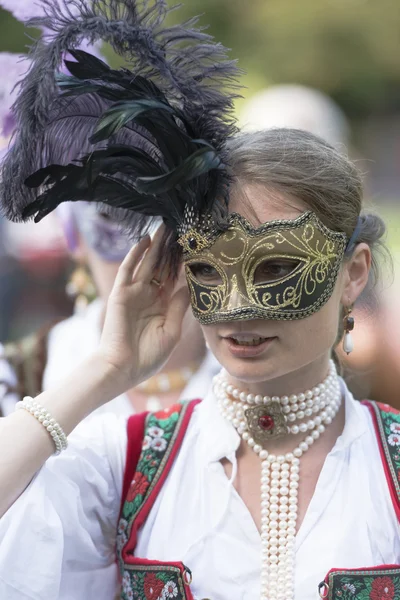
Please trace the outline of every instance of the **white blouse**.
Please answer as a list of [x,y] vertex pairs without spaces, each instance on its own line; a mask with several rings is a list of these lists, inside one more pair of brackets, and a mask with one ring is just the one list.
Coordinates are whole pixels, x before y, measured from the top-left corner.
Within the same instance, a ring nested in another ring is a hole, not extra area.
[[[124,469],[126,445],[125,423],[116,417],[102,415],[77,428],[71,436],[69,449],[61,455],[50,459],[25,492],[0,521],[0,598],[10,600],[111,600],[118,584],[114,548]],[[219,459],[226,457],[236,466],[235,454],[240,440],[234,428],[220,416],[211,392],[195,410],[181,449],[166,482],[139,535],[136,554],[144,558],[167,561],[183,561],[193,572],[192,590],[196,597],[217,600],[256,600],[260,591],[260,537],[248,510],[226,476]],[[296,600],[318,600],[317,586],[331,567],[350,568],[400,563],[400,530],[391,501],[369,412],[346,391],[346,422],[344,430],[326,459],[312,499],[297,537],[296,564]]]

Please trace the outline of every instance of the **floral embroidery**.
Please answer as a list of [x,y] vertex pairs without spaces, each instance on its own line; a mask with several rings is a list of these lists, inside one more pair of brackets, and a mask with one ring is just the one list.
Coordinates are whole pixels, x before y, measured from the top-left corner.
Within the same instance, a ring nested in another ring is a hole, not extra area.
[[127,493],[126,499],[128,502],[132,502],[135,496],[138,494],[144,495],[149,485],[149,482],[147,478],[143,473],[137,472],[134,479],[132,481],[129,489]]
[[120,600],[127,600],[133,598],[143,600],[186,600],[185,586],[182,580],[180,572],[178,568],[160,566],[155,570],[149,570],[145,567],[136,567],[133,565],[124,571],[122,578],[122,586]]
[[393,582],[391,578],[386,576],[387,577],[377,577],[372,583],[370,595],[370,600],[393,600],[395,592],[395,587]]
[[400,481],[399,477],[400,467],[400,455],[399,451],[400,443],[400,413],[392,409],[386,405],[379,404],[371,402],[377,421],[381,441],[386,461],[389,467],[395,492],[400,503]]
[[148,435],[152,437],[159,438],[163,436],[164,432],[164,430],[158,427],[154,426],[152,427],[150,427],[147,431]]
[[355,586],[353,584],[347,583],[348,584],[344,584],[342,589],[351,593],[351,594],[355,594],[356,590]]
[[160,452],[164,451],[167,445],[167,441],[164,438],[160,437],[156,437],[152,440],[151,447],[154,449],[159,452]]
[[388,443],[392,446],[400,446],[400,434],[395,434],[393,433],[388,436]]
[[164,582],[158,578],[156,574],[151,572],[145,574],[143,586],[146,600],[156,600],[162,595],[164,588]]
[[174,434],[182,409],[186,405],[180,404],[176,404],[168,409],[149,414],[146,422],[144,442],[142,448],[142,452],[137,465],[136,472],[130,485],[130,487],[122,509],[122,518],[130,522],[134,516],[143,504],[147,496],[150,492],[151,485],[155,480],[160,468],[163,464],[163,459],[168,455],[168,448]]
[[329,575],[329,590],[328,599],[333,600],[396,600],[400,598],[400,568],[386,568],[382,567],[377,569],[332,571]]
[[144,438],[142,448],[143,450],[147,450],[151,445],[152,439],[149,435],[146,435]]
[[179,567],[164,563],[144,565],[140,563],[135,563],[135,559],[125,561],[123,551],[129,539],[135,519],[146,502],[160,477],[170,456],[178,433],[189,403],[179,403],[165,410],[151,413],[147,416],[141,454],[124,502],[118,527],[117,540],[117,550],[121,571],[122,579],[121,600],[135,599],[140,600],[186,600],[191,597],[189,588],[185,582]]
[[174,598],[178,597],[178,589],[176,585],[173,581],[169,581],[165,586],[163,590],[163,596],[162,594],[163,599]]

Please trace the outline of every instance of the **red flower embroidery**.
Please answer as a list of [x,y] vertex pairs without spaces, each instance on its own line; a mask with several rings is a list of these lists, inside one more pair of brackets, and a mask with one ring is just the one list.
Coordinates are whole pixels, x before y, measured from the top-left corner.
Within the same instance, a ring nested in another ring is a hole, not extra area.
[[370,595],[370,600],[394,600],[394,594],[395,590],[393,582],[390,577],[376,577],[372,583]]
[[134,478],[131,483],[126,497],[126,502],[132,502],[135,497],[140,494],[144,495],[149,485],[149,482],[146,476],[142,473],[136,471]]
[[159,420],[163,420],[167,418],[172,414],[175,412],[180,412],[182,405],[180,404],[173,404],[173,405],[165,409],[159,411],[155,413],[155,418]]
[[388,413],[396,413],[396,411],[389,405],[385,403],[376,402],[379,409],[383,412]]
[[144,588],[145,596],[146,600],[155,600],[159,598],[162,594],[164,587],[163,581],[159,580],[154,573],[146,573],[144,581]]

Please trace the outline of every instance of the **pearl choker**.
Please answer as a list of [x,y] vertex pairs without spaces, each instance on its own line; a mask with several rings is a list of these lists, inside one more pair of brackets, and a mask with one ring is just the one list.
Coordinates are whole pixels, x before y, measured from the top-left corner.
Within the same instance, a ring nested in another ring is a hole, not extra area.
[[[301,394],[281,397],[257,396],[240,391],[229,384],[225,379],[225,373],[223,372],[214,378],[214,390],[217,397],[222,399],[223,408],[228,408],[227,415],[241,435],[246,429],[260,438],[262,442],[290,433],[296,434],[314,430],[317,426],[330,424],[335,410],[336,398],[340,393],[340,388],[334,363],[331,360],[329,374],[322,384]],[[291,423],[305,418],[309,420],[291,425]],[[246,420],[243,419],[246,412]]]
[[[262,557],[261,580],[261,600],[294,600],[295,535],[298,512],[298,495],[300,464],[300,458],[325,430],[325,426],[330,424],[340,408],[341,400],[340,384],[334,364],[331,360],[329,374],[323,383],[308,391],[298,395],[268,398],[245,393],[237,390],[226,381],[223,372],[214,378],[214,391],[220,412],[237,430],[241,436],[261,459],[261,537]],[[279,436],[288,433],[310,432],[291,453],[276,456],[268,452],[262,445],[267,441],[278,436],[276,430],[280,430]],[[288,422],[310,416],[316,414],[314,418],[296,425],[288,426]]]

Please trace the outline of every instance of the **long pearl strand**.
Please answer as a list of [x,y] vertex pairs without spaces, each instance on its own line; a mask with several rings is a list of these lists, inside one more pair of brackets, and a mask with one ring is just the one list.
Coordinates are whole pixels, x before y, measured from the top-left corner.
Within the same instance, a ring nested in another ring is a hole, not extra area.
[[[303,394],[287,397],[272,397],[266,401],[264,396],[260,402],[259,397],[236,390],[225,380],[223,373],[214,379],[214,391],[221,414],[230,421],[261,460],[261,544],[262,548],[261,567],[261,600],[294,600],[295,552],[295,540],[298,511],[298,492],[300,472],[300,458],[320,436],[335,417],[341,405],[341,394],[339,381],[334,363],[331,361],[329,375],[323,383]],[[283,408],[290,405],[291,410],[285,414],[286,418],[292,412],[295,416],[295,420],[310,416],[305,410],[310,409],[313,413],[321,411],[311,422],[301,423],[294,432],[290,427],[290,433],[311,432],[292,452],[278,456],[271,454],[253,439],[247,427],[245,412],[252,404],[269,404],[269,402],[280,402]],[[300,429],[301,425],[307,425],[306,429]],[[306,403],[306,409],[301,405]]]

